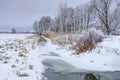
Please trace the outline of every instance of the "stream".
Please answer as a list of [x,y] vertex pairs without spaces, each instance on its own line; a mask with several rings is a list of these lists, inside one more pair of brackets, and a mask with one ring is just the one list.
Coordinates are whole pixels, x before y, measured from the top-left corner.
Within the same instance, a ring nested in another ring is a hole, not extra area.
[[45,78],[46,76],[47,80],[120,80],[120,72],[118,71],[113,72],[109,71],[104,72],[94,71],[89,71],[81,69],[79,69],[75,67],[68,63],[58,59],[45,59],[43,62],[43,63],[45,67],[45,72],[43,74]]
[[[86,70],[77,68],[71,64],[66,62],[67,61],[60,60],[62,59],[51,58],[47,57],[49,58],[45,58],[42,62],[43,66],[44,66],[45,70],[42,74],[47,80],[120,80],[120,72],[118,71],[94,71]],[[46,42],[41,43],[41,40],[39,43],[39,46],[41,46],[40,48],[42,52],[43,53],[47,53],[45,52],[49,53],[51,49],[52,50],[55,50],[52,47],[51,45],[50,47],[51,43],[49,43],[50,45],[48,45],[48,43],[46,45]],[[59,57],[59,55],[56,56],[54,53],[54,56]],[[47,48],[48,50],[44,52],[44,50],[46,50]],[[46,79],[42,79],[42,80],[46,80]],[[46,55],[48,54],[43,54]],[[48,49],[50,48],[50,50]]]

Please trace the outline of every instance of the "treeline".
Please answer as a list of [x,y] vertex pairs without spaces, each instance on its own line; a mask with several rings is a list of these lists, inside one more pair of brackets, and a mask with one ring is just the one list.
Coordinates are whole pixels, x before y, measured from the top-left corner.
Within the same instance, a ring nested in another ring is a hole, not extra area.
[[0,34],[36,34],[36,32],[27,32],[29,31],[25,32],[14,32],[4,31],[0,31]]
[[104,33],[109,34],[116,33],[114,32],[119,32],[120,26],[120,3],[114,0],[90,0],[87,4],[78,6],[75,8],[69,7],[68,8],[67,3],[60,4],[60,5],[57,16],[53,19],[49,16],[43,16],[39,21],[35,21],[33,25],[34,30],[38,33],[41,33],[46,31],[50,31],[58,33],[74,33],[81,32],[83,30],[94,27],[97,29],[101,29]]
[[33,31],[19,31],[14,28],[12,28],[10,32],[10,30],[6,31],[0,31],[0,34],[35,34],[37,32]]

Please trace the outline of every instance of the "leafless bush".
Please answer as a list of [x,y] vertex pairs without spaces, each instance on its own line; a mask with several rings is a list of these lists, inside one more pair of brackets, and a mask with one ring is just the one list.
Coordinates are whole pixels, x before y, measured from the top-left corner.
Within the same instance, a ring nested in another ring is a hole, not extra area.
[[83,31],[79,34],[69,34],[58,37],[56,37],[53,41],[54,43],[64,46],[68,44],[72,46],[73,50],[75,50],[77,54],[79,54],[83,52],[92,50],[95,46],[97,43],[102,41],[104,37],[104,34],[100,31],[93,28],[92,29],[88,29]]
[[101,31],[94,29],[89,29],[84,31],[83,30],[81,38],[79,40],[73,48],[74,50],[75,48],[75,50],[78,55],[83,52],[92,50],[98,42],[102,42],[103,38],[104,40],[104,35]]

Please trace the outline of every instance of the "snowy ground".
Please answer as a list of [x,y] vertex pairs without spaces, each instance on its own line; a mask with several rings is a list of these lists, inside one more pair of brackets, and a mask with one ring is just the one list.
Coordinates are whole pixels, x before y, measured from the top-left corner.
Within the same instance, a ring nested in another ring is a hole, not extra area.
[[0,34],[0,80],[40,80],[41,78],[42,65],[41,65],[40,61],[41,61],[39,57],[38,58],[39,54],[35,52],[37,52],[37,49],[32,49],[32,39],[27,39],[28,35],[29,36],[31,35],[19,34],[14,34],[16,35],[11,34],[7,35],[9,34]]
[[108,36],[103,42],[98,44],[95,49],[90,52],[85,52],[85,53],[78,56],[76,55],[72,55],[73,52],[69,50],[67,50],[56,45],[53,45],[49,39],[46,39],[49,41],[46,43],[40,43],[34,50],[32,47],[32,39],[28,39],[27,37],[31,35],[23,34],[0,34],[0,80],[41,80],[42,77],[41,72],[44,71],[44,67],[41,61],[47,58],[58,59],[60,59],[69,63],[73,65],[78,68],[87,70],[102,71],[120,71],[120,63],[119,65],[120,57],[120,36]]

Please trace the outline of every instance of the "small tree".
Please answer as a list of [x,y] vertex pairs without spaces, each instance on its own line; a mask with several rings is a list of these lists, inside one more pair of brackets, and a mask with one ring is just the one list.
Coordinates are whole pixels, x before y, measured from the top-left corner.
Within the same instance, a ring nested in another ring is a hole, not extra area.
[[16,29],[14,28],[12,28],[12,33],[15,34],[16,33]]

